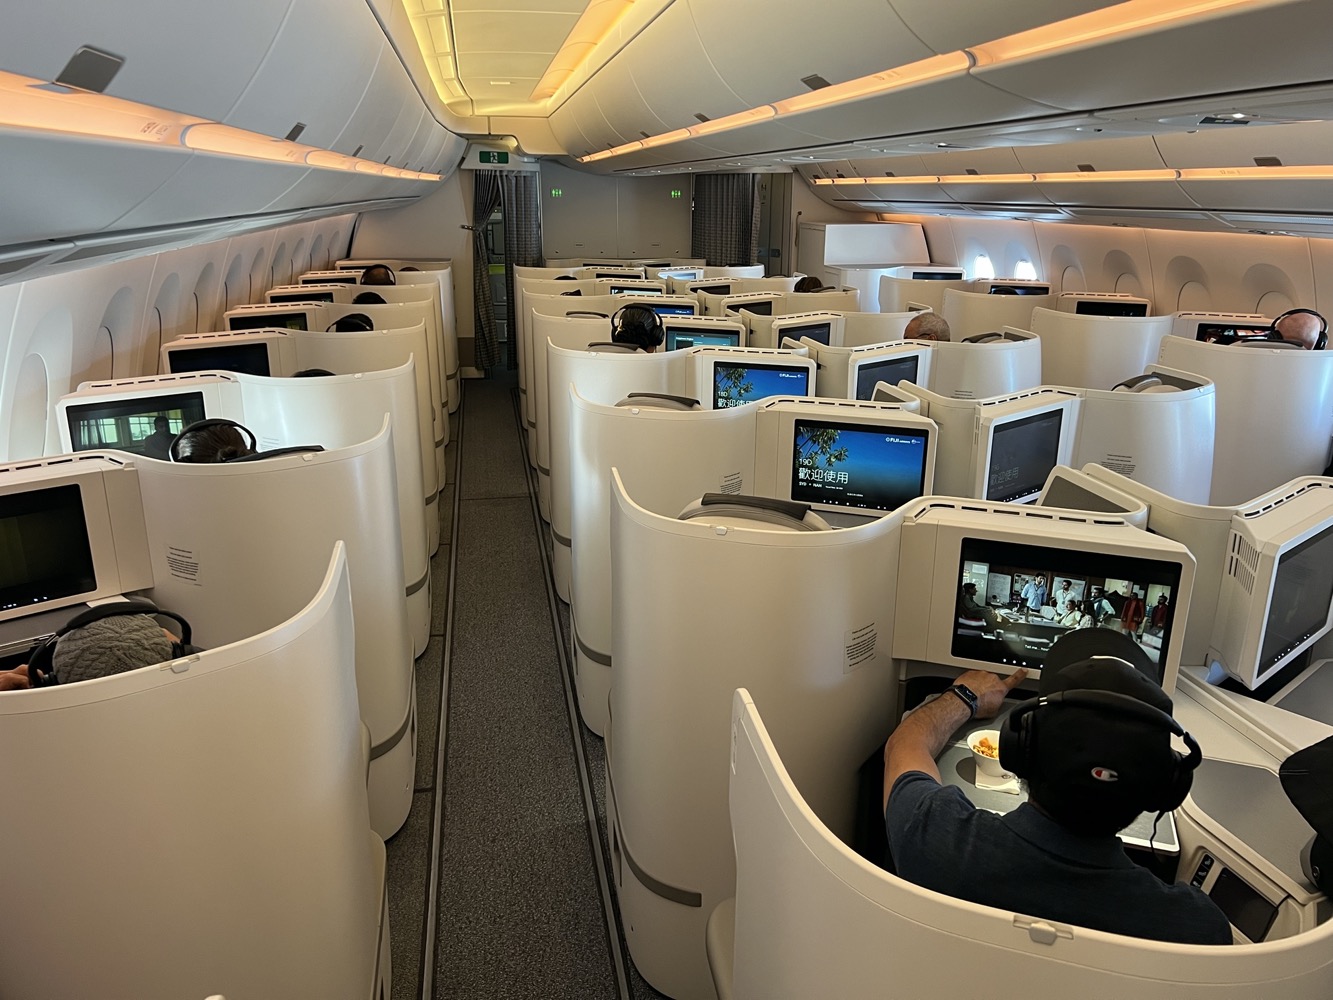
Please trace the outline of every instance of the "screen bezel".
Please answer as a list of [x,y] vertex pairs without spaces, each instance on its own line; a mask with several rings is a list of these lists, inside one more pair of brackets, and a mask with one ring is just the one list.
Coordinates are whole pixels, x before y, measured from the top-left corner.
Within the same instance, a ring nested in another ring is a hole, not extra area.
[[[1146,318],[1148,314],[1148,302],[1133,300],[1080,298],[1075,300],[1074,314],[1107,318]],[[1129,313],[1123,310],[1136,310]]]
[[[787,325],[775,320],[772,326],[773,338],[776,343],[781,343],[783,338],[791,338],[798,341],[805,337],[822,346],[835,346],[831,343],[834,337],[834,322],[831,318],[826,320],[813,322],[808,321]],[[822,330],[825,339],[810,335],[809,330]]]
[[[273,377],[278,366],[275,362],[275,341],[266,339],[246,340],[239,343],[216,340],[207,340],[199,342],[180,342],[175,345],[168,345],[165,349],[167,356],[167,364],[170,374],[192,374],[198,372],[219,371],[255,375],[259,377]],[[223,367],[192,368],[179,370],[175,367],[174,360],[177,354],[196,353],[207,350],[256,348],[263,347],[268,371],[263,374]]]
[[[848,383],[848,398],[871,402],[874,391],[874,383],[869,388],[870,394],[864,397],[860,395],[861,372],[886,363],[901,363],[910,359],[915,362],[915,373],[913,378],[906,380],[920,386],[916,380],[921,374],[924,350],[913,350],[900,352],[877,354],[867,357],[852,357],[849,362]],[[875,384],[887,380],[876,377]],[[903,379],[890,383],[895,386]]]
[[[779,432],[778,458],[787,457],[785,499],[800,503],[807,503],[818,509],[871,515],[888,513],[928,493],[933,476],[935,436],[929,422],[904,419],[907,415],[895,414],[893,422],[880,422],[851,416],[841,419],[827,413],[807,413],[792,411],[783,413],[784,423]],[[821,428],[842,429],[879,435],[896,434],[917,439],[921,442],[921,462],[914,493],[893,506],[832,502],[818,498],[815,491],[802,492],[798,497],[799,468],[795,449],[798,438],[798,427],[802,425],[813,425]]]
[[[981,491],[983,499],[1000,503],[1021,503],[1030,501],[1039,496],[1053,469],[1061,463],[1061,443],[1067,436],[1065,424],[1068,414],[1060,407],[1049,407],[1003,419],[993,421],[988,429],[986,441],[986,456],[982,475],[985,485]],[[989,496],[995,453],[995,439],[998,434],[1014,431],[1018,428],[1049,421],[1054,417],[1058,417],[1054,453],[1050,467],[1043,472],[1035,487],[1020,492],[1005,496]]]
[[132,451],[119,445],[92,445],[80,448],[77,443],[76,425],[86,419],[99,419],[94,413],[111,407],[125,412],[111,414],[112,417],[129,416],[159,415],[163,410],[182,409],[180,405],[154,405],[166,400],[180,400],[197,405],[198,416],[182,421],[186,425],[194,420],[205,419],[208,415],[203,391],[198,389],[186,389],[177,392],[137,395],[115,396],[86,396],[83,402],[70,401],[64,407],[66,425],[72,452],[115,450],[125,451],[130,454],[145,454],[141,451]]
[[717,406],[717,392],[716,385],[719,367],[754,369],[762,369],[773,371],[794,372],[798,371],[804,374],[806,381],[804,392],[785,392],[777,395],[783,396],[808,397],[812,394],[814,378],[813,364],[806,359],[777,360],[769,361],[761,357],[749,358],[739,356],[735,358],[726,358],[712,357],[708,359],[707,368],[708,379],[706,385],[708,392],[704,394],[696,394],[697,398],[706,399],[709,409],[728,409],[767,399],[776,398],[775,396],[765,396],[723,407]]
[[[710,329],[706,327],[696,327],[692,328],[665,326],[664,347],[666,351],[685,350],[696,347],[705,348],[728,347],[742,347],[742,331],[731,329]],[[696,343],[682,346],[678,344],[678,339],[683,336],[727,336],[735,338],[736,343],[720,344],[704,344]]]
[[1266,573],[1268,587],[1258,621],[1259,625],[1254,662],[1254,672],[1257,683],[1284,667],[1333,627],[1333,592],[1330,592],[1330,606],[1321,624],[1269,657],[1266,664],[1263,659],[1266,638],[1273,613],[1273,601],[1283,561],[1299,552],[1324,540],[1333,538],[1333,523],[1323,523],[1282,544],[1272,558],[1270,571]]
[[1051,295],[1051,286],[1047,283],[1024,283],[1018,280],[991,280],[987,288],[987,294],[1010,294],[1009,292],[997,293],[995,289],[1013,289],[1012,294],[1030,296]]
[[[993,445],[993,429],[997,426],[1059,408],[1064,410],[1055,465],[1070,465],[1076,430],[1078,397],[1067,396],[1042,403],[1043,392],[1026,398],[978,407],[974,455],[972,495],[981,498],[985,496],[988,484]],[[1022,502],[1029,502],[1039,494],[1041,485]]]
[[[259,329],[297,330],[310,333],[310,309],[283,309],[275,307],[264,306],[259,308],[232,311],[225,315],[226,328],[228,332],[247,332]],[[299,317],[305,325],[294,327],[284,322],[285,317]],[[257,318],[260,322],[251,325],[250,321],[251,316]],[[236,320],[240,320],[246,325],[236,326]]]

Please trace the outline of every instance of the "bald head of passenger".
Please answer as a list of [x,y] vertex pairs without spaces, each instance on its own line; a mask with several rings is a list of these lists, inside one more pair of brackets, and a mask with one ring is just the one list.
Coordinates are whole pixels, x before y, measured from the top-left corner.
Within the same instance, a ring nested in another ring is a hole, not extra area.
[[1274,320],[1271,328],[1285,340],[1299,343],[1307,350],[1323,349],[1323,342],[1327,327],[1327,323],[1321,315],[1310,310],[1296,309],[1282,314]]
[[950,328],[948,323],[940,316],[932,312],[922,312],[911,319],[905,328],[904,333],[904,339],[918,339],[934,341],[950,341]]

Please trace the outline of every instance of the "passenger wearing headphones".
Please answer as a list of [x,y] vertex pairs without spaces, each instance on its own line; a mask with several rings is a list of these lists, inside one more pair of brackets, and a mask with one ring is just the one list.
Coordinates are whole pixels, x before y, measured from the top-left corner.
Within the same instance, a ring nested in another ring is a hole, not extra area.
[[1300,344],[1305,350],[1323,350],[1327,342],[1327,320],[1320,314],[1310,309],[1296,308],[1283,313],[1275,318],[1271,326],[1271,333],[1277,336],[1273,339],[1278,339]]
[[[1143,812],[1167,813],[1184,801],[1201,756],[1198,745],[1171,717],[1172,702],[1152,678],[1157,668],[1127,635],[1083,629],[1067,633],[1052,646],[1044,662],[1039,697],[1015,707],[1000,730],[1000,765],[1026,782],[1029,800],[1004,816],[975,808],[958,787],[942,784],[935,760],[957,728],[998,714],[1005,696],[1027,676],[1021,669],[1006,679],[984,671],[969,671],[939,697],[906,716],[885,747],[884,805],[891,855],[899,876],[937,892],[1033,917],[1142,938],[1192,944],[1229,944],[1233,940],[1228,919],[1203,892],[1187,884],[1167,884],[1128,858],[1116,834]],[[1190,754],[1182,756],[1170,747],[1172,733],[1184,738]]]
[[630,346],[647,353],[654,353],[664,340],[664,330],[661,318],[655,311],[645,305],[631,304],[621,308],[611,318],[612,328],[611,343]]
[[919,339],[933,341],[949,341],[951,337],[949,323],[941,316],[932,312],[920,312],[909,321],[904,330],[904,339]]
[[220,418],[210,418],[193,423],[182,430],[169,445],[169,457],[172,462],[195,463],[219,463],[231,461],[254,454],[256,450],[256,439],[249,429],[233,421]]

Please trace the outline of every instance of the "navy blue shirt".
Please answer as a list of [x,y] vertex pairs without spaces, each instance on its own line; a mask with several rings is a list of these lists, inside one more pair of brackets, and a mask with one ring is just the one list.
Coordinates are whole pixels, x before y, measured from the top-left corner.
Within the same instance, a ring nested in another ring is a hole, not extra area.
[[922,771],[901,774],[891,790],[885,821],[889,843],[897,874],[911,882],[954,897],[1034,917],[1136,937],[1191,944],[1232,944],[1230,925],[1222,911],[1200,890],[1182,883],[1168,885],[1127,857],[1117,837],[1095,838],[1076,836],[1026,802],[1004,816],[975,808],[958,787],[943,786]]

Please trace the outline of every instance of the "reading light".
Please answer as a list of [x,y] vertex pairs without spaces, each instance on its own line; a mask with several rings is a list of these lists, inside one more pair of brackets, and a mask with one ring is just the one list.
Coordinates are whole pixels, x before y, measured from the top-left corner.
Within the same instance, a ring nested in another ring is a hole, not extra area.
[[440,180],[440,174],[384,169],[383,165],[331,151],[101,94],[77,90],[0,70],[0,127],[89,137],[93,139],[180,148],[254,160],[297,164],[309,168],[370,172],[417,180]]

